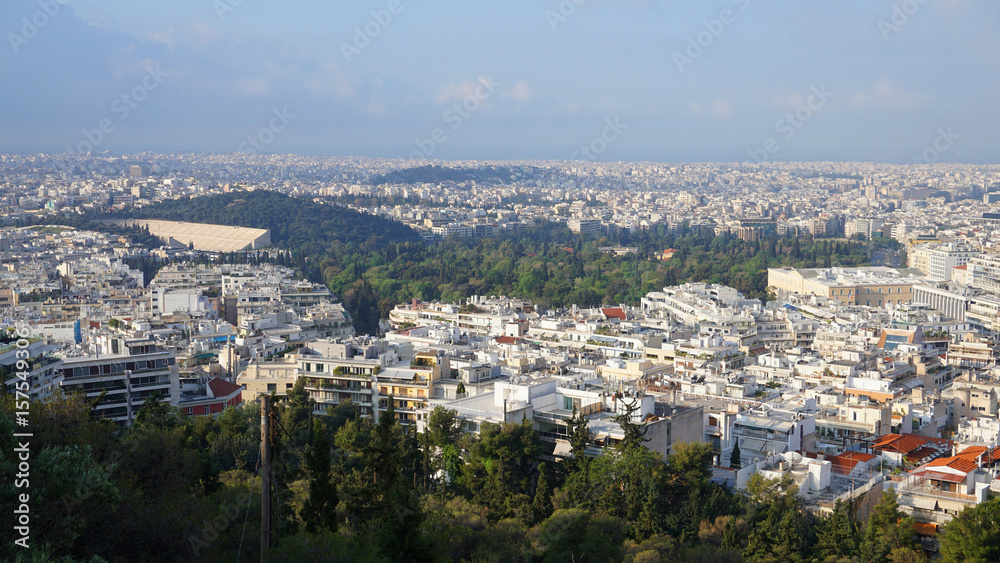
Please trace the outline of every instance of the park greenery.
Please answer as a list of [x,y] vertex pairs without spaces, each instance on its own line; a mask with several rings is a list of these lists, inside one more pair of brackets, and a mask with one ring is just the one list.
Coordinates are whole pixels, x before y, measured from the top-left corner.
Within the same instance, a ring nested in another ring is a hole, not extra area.
[[[867,265],[872,249],[894,247],[895,241],[851,241],[775,235],[760,241],[744,241],[732,235],[719,236],[709,233],[666,233],[663,228],[601,237],[587,237],[573,234],[563,224],[535,223],[516,233],[480,239],[449,237],[431,244],[401,243],[368,250],[348,247],[319,258],[319,279],[341,297],[354,319],[357,332],[374,334],[379,318],[385,318],[395,304],[416,300],[461,303],[471,295],[502,295],[528,299],[544,307],[590,306],[627,304],[636,305],[646,293],[685,282],[708,282],[732,286],[750,298],[767,299],[767,269],[775,267],[815,267]],[[635,253],[619,255],[599,250],[616,244],[637,248]],[[661,258],[665,249],[677,249],[668,261]]]
[[[830,516],[807,511],[791,479],[769,480],[755,474],[741,493],[711,481],[713,453],[705,443],[676,443],[666,460],[645,447],[643,430],[626,416],[616,417],[626,438],[595,457],[586,419],[575,412],[567,425],[572,457],[554,461],[531,422],[480,425],[478,434],[467,433],[455,412],[438,407],[430,414],[424,434],[399,424],[390,407],[377,422],[359,416],[350,402],[327,410],[325,416],[310,416],[312,406],[301,380],[278,405],[277,440],[274,447],[273,542],[266,559],[277,562],[348,561],[628,561],[741,561],[892,562],[925,560],[914,535],[911,519],[901,512],[893,492],[885,492],[866,523],[858,521],[851,506],[838,502]],[[148,400],[131,428],[119,428],[90,414],[93,402],[75,394],[34,403],[31,477],[32,551],[14,547],[12,527],[4,527],[3,559],[11,561],[260,561],[259,407],[255,402],[228,409],[218,417],[187,417],[163,403]],[[993,500],[959,514],[943,531],[941,549],[945,561],[994,561],[1000,551],[996,522],[1000,501]],[[0,423],[4,444],[0,471],[15,474],[13,405],[7,395]],[[4,506],[13,506],[18,491],[11,479],[0,484]]]
[[[896,251],[899,245],[892,239],[857,240],[815,238],[808,234],[767,235],[762,240],[744,241],[731,234],[717,236],[711,231],[691,229],[684,223],[668,231],[664,225],[632,232],[625,230],[598,236],[574,234],[562,223],[547,221],[528,222],[523,228],[490,237],[464,238],[453,236],[427,243],[406,225],[337,205],[266,191],[234,191],[230,193],[159,202],[116,217],[179,220],[268,229],[277,252],[228,253],[214,258],[220,262],[271,262],[293,267],[306,279],[326,285],[343,301],[359,334],[375,334],[393,306],[413,299],[462,303],[471,295],[503,295],[529,299],[543,307],[637,304],[646,293],[685,282],[708,282],[732,286],[750,298],[767,299],[767,269],[774,267],[824,267],[865,265],[875,251]],[[155,246],[159,243],[144,229],[121,226],[96,217],[35,219],[35,223],[56,223],[132,236],[138,243]],[[166,261],[151,256],[132,258],[130,264],[143,270],[149,280]],[[601,247],[628,246],[636,252],[618,254],[602,251]],[[662,253],[669,248],[674,251],[667,260]]]

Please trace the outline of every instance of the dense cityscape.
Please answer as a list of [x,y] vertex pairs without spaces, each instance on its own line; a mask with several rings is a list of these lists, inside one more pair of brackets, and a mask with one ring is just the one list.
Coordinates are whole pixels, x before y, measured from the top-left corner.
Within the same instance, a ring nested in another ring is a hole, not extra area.
[[[579,551],[600,560],[835,560],[860,556],[897,561],[963,553],[963,535],[992,509],[1000,439],[998,354],[1000,177],[996,166],[896,166],[852,163],[700,164],[537,162],[441,162],[426,166],[390,160],[279,156],[141,154],[128,156],[3,156],[2,303],[8,344],[0,353],[11,429],[28,400],[45,448],[31,457],[34,498],[46,499],[31,528],[62,534],[44,545],[49,557],[146,557],[88,532],[107,511],[122,511],[122,529],[154,526],[188,558],[259,558],[262,546],[237,539],[262,534],[261,505],[269,504],[273,560],[337,559],[564,560]],[[336,211],[339,224],[318,241],[267,228],[288,204],[309,218]],[[377,249],[349,235],[371,223],[387,237]],[[498,257],[485,266],[447,257],[487,248]],[[203,508],[170,518],[171,496],[178,495]],[[274,429],[262,440],[261,408],[275,409]],[[573,293],[550,295],[544,289],[565,276]],[[264,444],[281,452],[264,476]],[[733,254],[736,273],[709,268]],[[261,479],[273,480],[274,501],[261,494]]]
[[238,563],[990,563],[1000,560],[1000,121],[995,95],[1000,63],[1000,11],[984,0],[699,1],[587,0],[272,2],[234,0],[4,0],[0,10],[0,307],[0,561],[19,563],[233,562]]

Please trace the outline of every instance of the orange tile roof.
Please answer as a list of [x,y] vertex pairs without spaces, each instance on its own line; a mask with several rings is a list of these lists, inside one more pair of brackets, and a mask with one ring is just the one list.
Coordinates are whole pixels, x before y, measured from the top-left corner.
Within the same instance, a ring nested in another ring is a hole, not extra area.
[[977,468],[977,462],[957,456],[951,456],[949,457],[943,457],[930,462],[924,467],[938,467],[945,466],[967,474],[971,471]]
[[956,455],[957,456],[977,463],[980,461],[985,464],[991,464],[1000,460],[1000,447],[995,447],[991,449],[984,446],[971,446]]
[[970,446],[957,454],[955,457],[957,457],[974,460],[979,457],[979,455],[987,451],[987,448],[984,446]]
[[878,448],[882,447],[888,444],[901,437],[899,434],[891,433],[892,434],[887,434],[879,438],[873,445],[873,447]]
[[879,439],[873,446],[876,450],[887,450],[902,453],[909,453],[920,448],[929,442],[925,437],[912,434],[906,434],[902,435],[896,434],[888,434]]

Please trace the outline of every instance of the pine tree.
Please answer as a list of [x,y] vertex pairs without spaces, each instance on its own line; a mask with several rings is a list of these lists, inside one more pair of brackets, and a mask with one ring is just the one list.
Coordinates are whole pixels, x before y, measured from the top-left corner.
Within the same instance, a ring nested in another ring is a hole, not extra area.
[[306,452],[304,461],[309,481],[309,495],[303,505],[300,514],[305,524],[307,532],[314,533],[323,527],[332,531],[336,531],[336,509],[338,501],[336,484],[331,480],[331,444],[325,430],[325,426],[321,421],[317,420],[314,425],[314,438],[313,443]]
[[863,559],[875,563],[882,563],[888,561],[890,553],[897,549],[915,549],[919,546],[915,539],[913,528],[913,518],[905,515],[899,508],[897,497],[894,489],[890,488],[884,491],[880,500],[873,509],[863,535],[860,554]]
[[546,470],[545,463],[541,463],[538,468],[539,473],[532,505],[535,521],[539,522],[550,516],[552,511],[551,494],[551,489],[547,481]]
[[574,404],[572,416],[567,422],[567,430],[571,448],[571,452],[578,465],[585,463],[586,458],[585,451],[590,440],[589,423],[586,417],[577,411]]
[[859,537],[857,529],[849,513],[849,506],[838,500],[835,505],[833,514],[822,522],[818,535],[817,552],[819,556],[826,559],[852,558],[858,556],[858,545]]
[[739,442],[736,438],[731,452],[730,463],[730,468],[735,469],[741,469],[741,452],[739,446]]
[[639,408],[637,398],[630,402],[626,402],[623,397],[618,397],[625,409],[625,412],[618,414],[611,419],[623,429],[624,436],[618,446],[623,450],[630,450],[638,447],[649,439],[645,437],[647,429],[645,425],[632,422],[633,415]]

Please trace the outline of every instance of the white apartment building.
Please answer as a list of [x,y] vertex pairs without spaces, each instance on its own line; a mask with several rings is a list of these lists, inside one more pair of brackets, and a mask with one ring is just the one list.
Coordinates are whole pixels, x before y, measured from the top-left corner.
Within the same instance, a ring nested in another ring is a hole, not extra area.
[[120,425],[127,426],[131,424],[144,402],[153,395],[159,395],[161,401],[175,406],[180,402],[179,369],[176,364],[174,351],[160,349],[153,340],[129,340],[122,338],[106,338],[100,354],[65,358],[61,366],[62,376],[61,387],[65,392],[80,391],[90,400],[105,394],[103,400],[94,407],[94,416],[111,420]]
[[997,294],[1000,294],[1000,255],[994,254],[977,256],[969,260],[968,265],[970,282],[970,286]]
[[952,244],[937,245],[933,244],[922,244],[912,249],[908,256],[908,266],[920,270],[928,277],[937,280],[950,281],[952,274],[952,269],[958,266],[965,265],[973,258],[981,256],[980,252],[967,248],[958,247]]

